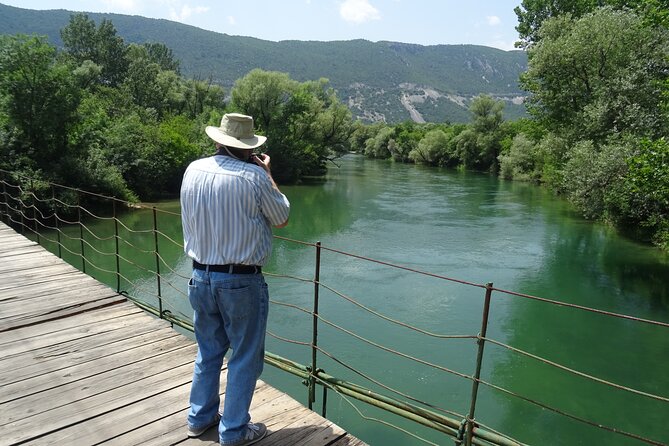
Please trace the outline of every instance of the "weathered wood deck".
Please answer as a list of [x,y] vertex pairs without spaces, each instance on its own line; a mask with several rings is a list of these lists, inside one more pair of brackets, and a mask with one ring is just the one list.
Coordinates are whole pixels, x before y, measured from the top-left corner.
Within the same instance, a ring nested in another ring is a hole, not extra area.
[[[196,353],[194,342],[176,332],[165,322],[148,315],[121,296],[0,223],[0,445],[25,444],[91,445],[96,444],[127,445],[198,445],[217,444],[218,436],[214,428],[198,439],[187,439],[185,421],[192,371],[192,363]],[[267,384],[260,381],[251,408],[252,419],[266,423],[270,432],[258,445],[311,446],[365,445],[338,427]]]

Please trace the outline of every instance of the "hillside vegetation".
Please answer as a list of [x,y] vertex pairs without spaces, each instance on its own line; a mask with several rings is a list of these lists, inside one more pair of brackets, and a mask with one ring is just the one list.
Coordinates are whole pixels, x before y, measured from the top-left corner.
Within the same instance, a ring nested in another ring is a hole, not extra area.
[[[213,32],[174,22],[126,15],[89,13],[89,17],[98,23],[105,19],[113,22],[119,36],[129,43],[139,44],[157,42],[165,44],[180,62],[184,76],[202,80],[209,79],[227,89],[254,68],[288,73],[294,80],[303,81],[327,78],[356,117],[369,121],[401,122],[410,119],[432,122],[468,122],[471,118],[468,108],[473,98],[480,94],[488,94],[505,101],[505,118],[512,119],[525,115],[521,99],[524,94],[518,84],[519,75],[527,68],[527,58],[523,51],[504,51],[488,47],[469,45],[447,45],[425,46],[393,42],[373,42],[362,40],[326,42],[288,41],[274,42]],[[0,5],[0,34],[14,35],[18,33],[44,35],[58,47],[63,47],[59,31],[68,24],[72,12],[63,10],[37,11]]]

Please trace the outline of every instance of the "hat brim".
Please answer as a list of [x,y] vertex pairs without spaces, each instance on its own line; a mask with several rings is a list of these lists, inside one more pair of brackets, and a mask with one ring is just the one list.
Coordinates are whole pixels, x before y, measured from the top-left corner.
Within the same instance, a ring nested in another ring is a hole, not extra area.
[[253,149],[258,147],[265,143],[267,139],[265,136],[255,135],[251,138],[238,139],[223,133],[219,127],[211,126],[207,126],[205,130],[206,134],[214,141],[225,146],[242,149]]

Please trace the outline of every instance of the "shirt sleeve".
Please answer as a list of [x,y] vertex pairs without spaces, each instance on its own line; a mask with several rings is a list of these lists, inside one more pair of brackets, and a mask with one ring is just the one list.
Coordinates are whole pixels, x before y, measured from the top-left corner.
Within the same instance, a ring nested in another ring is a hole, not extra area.
[[267,218],[271,225],[276,226],[283,224],[288,220],[290,209],[290,203],[286,196],[272,186],[272,183],[267,174],[260,176],[260,183],[259,187],[260,197],[260,208],[263,215]]

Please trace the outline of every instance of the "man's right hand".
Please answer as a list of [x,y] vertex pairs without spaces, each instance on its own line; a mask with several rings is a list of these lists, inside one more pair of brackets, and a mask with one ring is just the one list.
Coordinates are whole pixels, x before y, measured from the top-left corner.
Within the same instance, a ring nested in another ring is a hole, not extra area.
[[260,154],[255,154],[253,155],[253,159],[254,163],[261,167],[269,174],[270,172],[270,156],[264,153]]

